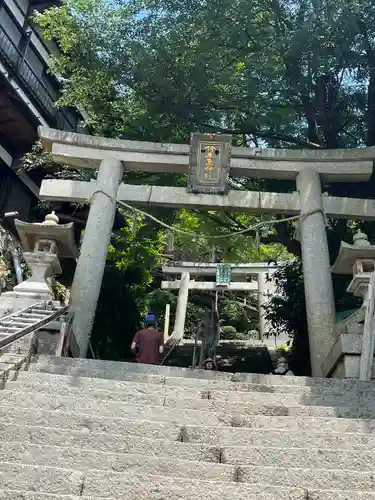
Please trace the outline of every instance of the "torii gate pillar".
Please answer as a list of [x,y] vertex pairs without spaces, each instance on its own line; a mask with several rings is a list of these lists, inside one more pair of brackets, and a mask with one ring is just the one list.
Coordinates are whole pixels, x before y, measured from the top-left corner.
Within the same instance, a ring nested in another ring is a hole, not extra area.
[[109,156],[100,163],[97,179],[96,188],[91,200],[89,213],[72,286],[71,297],[71,307],[74,314],[73,321],[73,331],[79,350],[79,357],[86,357],[103,277],[108,249],[116,210],[116,201],[118,189],[123,173],[123,166],[121,162],[113,157]]
[[[325,224],[325,217],[323,211],[321,184],[319,174],[311,168],[306,168],[300,172],[297,178],[297,185],[302,209],[301,213],[302,217],[299,222],[299,229],[302,254],[307,320],[309,332],[309,340],[312,375],[316,377],[323,377],[322,364],[334,341],[335,323],[335,307],[328,246]],[[315,212],[305,216],[310,212]]]
[[178,297],[177,304],[173,334],[177,337],[182,339],[184,332],[189,291],[190,274],[187,272],[183,272],[181,275],[181,280]]

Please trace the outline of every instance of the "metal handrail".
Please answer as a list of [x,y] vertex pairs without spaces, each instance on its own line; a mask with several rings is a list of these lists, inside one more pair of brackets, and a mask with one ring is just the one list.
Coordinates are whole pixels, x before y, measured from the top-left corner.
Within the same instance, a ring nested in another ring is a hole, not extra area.
[[[67,306],[65,306],[55,312],[51,312],[51,315],[47,316],[46,318],[41,320],[37,322],[38,326],[39,327],[35,328],[35,324],[30,324],[30,326],[23,328],[22,331],[11,334],[5,338],[0,340],[0,348],[4,347],[23,337],[37,329],[37,330],[54,320],[63,314],[67,311]],[[6,318],[5,316],[0,320],[5,320]],[[17,311],[17,313],[21,313],[22,311]],[[30,309],[30,305],[29,307],[24,310]]]
[[88,346],[92,359],[100,359],[98,358],[97,358],[93,349],[92,344],[90,339],[89,342]]
[[165,347],[169,345],[169,349],[165,354],[159,364],[163,365],[167,359],[174,350],[180,343],[183,337],[181,336],[177,337],[173,337],[174,331],[169,338],[165,345]]
[[62,118],[71,129],[75,128],[66,114],[55,106],[56,99],[55,98],[47,87],[40,79],[26,59],[24,54],[22,52],[15,44],[8,35],[2,26],[0,24],[0,53],[5,58],[7,63],[18,76],[20,80],[30,91],[34,97],[47,113],[51,117],[57,122]]

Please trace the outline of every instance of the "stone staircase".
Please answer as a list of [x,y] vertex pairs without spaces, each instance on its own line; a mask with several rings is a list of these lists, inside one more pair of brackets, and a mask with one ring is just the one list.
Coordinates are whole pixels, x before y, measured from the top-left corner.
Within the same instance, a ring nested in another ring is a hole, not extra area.
[[357,381],[191,371],[173,367],[151,366],[83,359],[55,358],[45,356],[30,364],[29,369],[11,373],[1,394],[0,415],[1,446],[0,451],[0,500],[184,500],[197,499],[222,500],[375,500],[375,384]]

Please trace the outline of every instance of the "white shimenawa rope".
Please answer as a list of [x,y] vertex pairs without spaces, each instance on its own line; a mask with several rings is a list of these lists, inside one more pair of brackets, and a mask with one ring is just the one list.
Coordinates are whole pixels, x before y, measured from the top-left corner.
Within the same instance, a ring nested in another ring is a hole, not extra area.
[[[314,210],[294,216],[289,217],[277,220],[266,221],[262,221],[246,228],[235,232],[222,234],[223,235],[207,235],[203,233],[198,233],[187,231],[171,226],[148,213],[140,209],[134,207],[122,201],[115,200],[117,204],[150,219],[169,230],[183,235],[195,237],[203,237],[212,240],[239,236],[248,232],[255,231],[263,226],[272,225],[304,219],[310,215],[317,213],[322,213],[325,218],[325,214],[322,209],[318,208]],[[113,197],[101,189],[97,189],[92,194],[88,201],[90,203],[95,194],[100,193],[106,195],[111,201],[115,201]]]

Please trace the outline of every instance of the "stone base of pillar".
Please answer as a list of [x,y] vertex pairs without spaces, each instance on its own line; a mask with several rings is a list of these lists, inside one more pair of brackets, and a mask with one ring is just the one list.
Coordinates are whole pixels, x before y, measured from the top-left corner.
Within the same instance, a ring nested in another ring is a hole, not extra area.
[[24,255],[25,260],[29,267],[32,273],[31,277],[14,287],[15,292],[33,293],[49,295],[50,299],[52,298],[53,294],[51,289],[46,281],[50,276],[61,274],[61,269],[58,257],[56,254],[49,254],[45,252],[25,252]]
[[[359,379],[360,369],[360,355],[355,356],[351,355],[343,355],[331,376],[333,378],[348,378]],[[371,378],[375,380],[375,358],[374,360],[372,370],[372,374]]]
[[[31,306],[36,303],[42,301],[52,301],[51,293],[30,293],[11,291],[1,294],[0,299],[0,317],[11,314]],[[58,308],[60,304],[57,300],[53,302]]]
[[[352,333],[342,334],[338,336],[333,346],[325,360],[322,366],[323,376],[334,378],[350,378],[359,379],[360,363],[362,344],[362,340],[361,325],[358,325],[358,333]],[[372,379],[375,379],[375,359],[374,359],[372,371]]]

